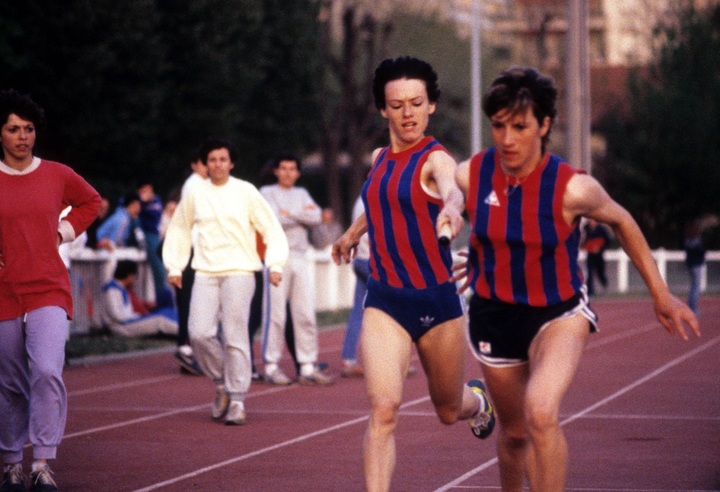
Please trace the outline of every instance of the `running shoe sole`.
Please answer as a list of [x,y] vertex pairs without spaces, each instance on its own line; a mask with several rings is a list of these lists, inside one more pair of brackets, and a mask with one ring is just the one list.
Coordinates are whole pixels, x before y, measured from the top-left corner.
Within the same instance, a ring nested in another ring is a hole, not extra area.
[[496,421],[493,408],[487,396],[486,389],[484,383],[476,378],[468,382],[467,385],[472,391],[481,397],[482,407],[478,415],[468,421],[474,435],[483,440],[492,434]]

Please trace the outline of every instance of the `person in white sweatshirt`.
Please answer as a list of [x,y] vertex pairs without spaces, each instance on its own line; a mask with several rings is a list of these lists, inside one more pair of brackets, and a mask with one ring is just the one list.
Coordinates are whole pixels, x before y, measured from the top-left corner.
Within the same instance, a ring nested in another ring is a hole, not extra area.
[[[240,425],[246,422],[244,402],[251,380],[250,341],[247,328],[250,304],[255,288],[254,272],[263,269],[263,264],[256,250],[256,232],[261,235],[266,246],[265,263],[269,271],[268,278],[271,285],[278,285],[282,279],[282,271],[288,256],[288,243],[282,228],[270,206],[251,183],[229,176],[238,155],[229,142],[215,138],[204,141],[200,154],[208,168],[209,180],[197,184],[180,201],[168,227],[163,248],[163,256],[170,284],[182,289],[181,273],[189,260],[192,246],[194,252],[192,266],[196,273],[191,296],[189,320],[189,335],[194,354],[201,368],[216,384],[216,394],[211,413],[213,419],[219,420],[225,417],[225,424]],[[218,337],[218,319],[222,327],[222,342]]]
[[263,356],[265,364],[265,381],[271,384],[288,385],[291,381],[278,366],[281,357],[284,341],[284,331],[287,314],[286,306],[289,302],[294,327],[295,355],[300,368],[298,382],[303,385],[332,385],[332,379],[317,368],[318,344],[318,333],[315,314],[314,287],[312,271],[312,261],[310,257],[309,228],[321,223],[321,209],[312,198],[306,189],[295,185],[300,176],[301,161],[294,155],[279,155],[273,162],[274,173],[277,179],[277,184],[263,186],[260,191],[270,204],[281,223],[288,240],[290,253],[285,270],[285,280],[282,285],[271,286],[269,290],[270,316],[266,321],[263,339]]

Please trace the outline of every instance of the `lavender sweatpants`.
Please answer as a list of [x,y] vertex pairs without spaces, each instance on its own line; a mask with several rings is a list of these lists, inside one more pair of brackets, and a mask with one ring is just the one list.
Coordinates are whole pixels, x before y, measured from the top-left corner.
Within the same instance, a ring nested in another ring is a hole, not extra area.
[[62,378],[65,348],[69,327],[66,313],[61,307],[49,306],[30,311],[22,317],[0,321],[0,453],[5,464],[21,462],[23,446],[29,440],[33,446],[34,459],[54,459],[65,428],[67,409],[67,394]]

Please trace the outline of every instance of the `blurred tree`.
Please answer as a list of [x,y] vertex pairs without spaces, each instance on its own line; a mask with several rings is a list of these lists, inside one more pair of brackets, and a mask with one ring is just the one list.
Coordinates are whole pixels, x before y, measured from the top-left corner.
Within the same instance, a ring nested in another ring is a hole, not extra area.
[[[463,156],[467,154],[468,140],[467,117],[469,74],[465,73],[456,78],[458,67],[466,67],[469,56],[468,41],[459,39],[455,28],[441,12],[442,5],[435,2],[404,0],[379,1],[375,0],[323,0],[320,13],[323,52],[327,69],[324,80],[323,101],[323,137],[321,148],[328,202],[338,217],[347,217],[367,175],[370,153],[376,146],[387,145],[386,124],[379,115],[372,98],[372,82],[375,68],[384,58],[408,55],[419,57],[431,63],[438,73],[443,94],[438,112],[433,116],[429,132]],[[346,191],[340,161],[343,154],[348,155],[349,165]],[[463,57],[458,66],[458,57]]]
[[66,162],[97,185],[112,180],[119,182],[131,180],[137,173],[135,163],[145,165],[155,157],[153,146],[146,144],[157,140],[157,112],[161,94],[156,67],[162,64],[162,49],[155,34],[158,20],[152,0],[126,3],[109,0],[58,2],[1,2],[0,6],[2,58],[5,66],[0,72],[0,87],[11,87],[30,94],[46,111],[49,127],[39,135],[38,153],[45,157]]
[[254,181],[263,162],[282,148],[301,152],[315,147],[319,139],[319,84],[321,61],[316,33],[318,3],[314,0],[196,0],[187,3],[168,0],[134,0],[128,3],[109,0],[50,2],[32,0],[24,2],[0,2],[0,87],[11,87],[29,94],[46,108],[49,124],[38,143],[38,155],[69,163],[103,192],[114,197],[133,186],[139,176],[151,177],[162,194],[181,183],[188,171],[190,152],[209,134],[235,141],[242,155],[234,174]]
[[684,3],[676,17],[658,26],[655,32],[659,48],[654,62],[646,72],[637,71],[630,80],[631,108],[629,120],[610,118],[601,126],[608,139],[608,161],[603,175],[607,189],[623,203],[637,219],[653,247],[677,248],[685,224],[700,216],[720,211],[720,174],[716,171],[720,156],[720,54],[720,6],[697,10]]

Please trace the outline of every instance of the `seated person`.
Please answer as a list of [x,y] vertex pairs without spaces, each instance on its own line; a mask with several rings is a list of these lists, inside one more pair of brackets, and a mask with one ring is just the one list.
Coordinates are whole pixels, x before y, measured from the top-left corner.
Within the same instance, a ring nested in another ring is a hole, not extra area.
[[151,313],[147,305],[134,294],[133,289],[138,270],[137,264],[129,260],[120,260],[117,264],[114,274],[114,278],[103,286],[103,321],[114,335],[126,337],[148,336],[161,334],[166,335],[177,336],[178,332],[177,315],[172,308],[165,308]]
[[120,201],[114,213],[107,218],[97,229],[96,236],[98,242],[106,245],[110,242],[111,247],[122,247],[133,246],[136,241],[135,234],[137,234],[136,230],[139,226],[138,219],[141,208],[141,203],[139,195],[133,192],[125,195]]

